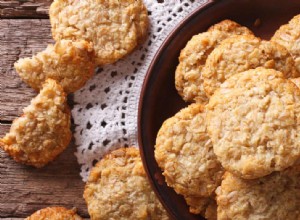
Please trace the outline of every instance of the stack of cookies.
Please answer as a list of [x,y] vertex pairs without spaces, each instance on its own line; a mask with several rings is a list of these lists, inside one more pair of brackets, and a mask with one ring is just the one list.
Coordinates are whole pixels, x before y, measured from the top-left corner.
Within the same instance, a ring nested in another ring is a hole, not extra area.
[[191,213],[199,214],[209,219],[288,219],[292,220],[300,219],[300,96],[299,82],[300,72],[299,66],[300,56],[300,14],[277,31],[269,42],[256,37],[249,29],[229,20],[223,21],[209,28],[207,32],[201,33],[193,37],[181,52],[175,78],[175,84],[178,92],[185,101],[193,103],[164,122],[157,136],[155,150],[155,158],[165,177],[166,183],[178,193],[184,197]]

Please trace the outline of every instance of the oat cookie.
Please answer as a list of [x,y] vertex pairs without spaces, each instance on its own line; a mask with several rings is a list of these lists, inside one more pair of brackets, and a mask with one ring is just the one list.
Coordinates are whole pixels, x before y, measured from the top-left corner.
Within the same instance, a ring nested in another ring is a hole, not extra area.
[[138,148],[130,147],[132,148],[124,148],[113,151],[96,164],[96,166],[92,169],[87,183],[85,188],[84,195],[88,208],[88,211],[92,220],[104,220],[108,219],[111,220],[142,219],[165,220],[169,219],[164,209],[157,198],[150,185],[146,176],[140,156]]
[[217,159],[213,151],[213,145],[207,133],[205,118],[207,116],[203,105],[195,103],[182,110],[175,115],[164,122],[157,135],[155,150],[155,158],[158,164],[163,171],[167,184],[171,187],[173,187],[176,192],[184,196],[188,205],[190,206],[190,212],[197,214],[203,214],[209,203],[211,203],[214,198],[214,191],[220,184],[223,173],[223,169],[220,163]]
[[253,179],[267,175],[274,171],[280,171],[294,164],[297,159],[300,158],[300,91],[298,87],[288,79],[285,79],[283,74],[275,70],[271,69],[258,68],[237,74],[226,80],[211,98],[207,107],[207,115],[208,131],[213,143],[214,152],[225,169],[247,179]]
[[288,50],[292,55],[295,61],[295,65],[300,73],[300,15],[298,15],[291,19],[288,24],[284,25],[281,26],[275,33],[271,40],[283,46],[288,49]]
[[23,80],[33,88],[36,90],[40,90],[44,81],[48,78],[53,79],[60,83],[66,93],[74,92],[79,89],[85,84],[87,80],[91,78],[94,72],[95,62],[95,57],[93,47],[88,42],[81,40],[82,41],[73,42],[69,40],[57,41],[55,45],[48,45],[47,49],[30,58],[19,59],[14,65],[18,73]]
[[253,180],[248,180],[242,179],[228,172],[225,173],[221,186],[216,190],[218,207],[218,220],[225,220],[235,219],[244,220],[272,219],[281,220],[295,220],[300,219],[300,190],[299,186],[300,176],[300,167],[298,164],[297,166],[288,168],[287,170],[280,172],[275,172],[265,177]]
[[252,33],[249,29],[238,24],[230,20],[225,20],[211,27],[208,32],[204,32],[194,36],[192,38],[187,44],[180,54],[179,60],[179,64],[177,67],[175,75],[175,84],[179,94],[180,94],[185,101],[193,102],[194,101],[198,102],[203,103],[207,102],[208,100],[203,88],[203,81],[201,75],[202,69],[208,56],[215,47],[220,44],[220,42],[229,37],[235,35],[251,35]]
[[69,210],[63,207],[48,207],[37,211],[30,216],[25,219],[26,220],[82,220],[82,218],[76,214],[76,210],[75,209]]
[[289,52],[282,46],[276,43],[262,40],[253,36],[246,35],[242,36],[237,36],[224,40],[208,57],[202,72],[204,89],[207,95],[211,96],[220,85],[227,79],[234,74],[258,67],[262,67],[274,69],[282,72],[287,77],[296,77],[300,76],[298,71],[296,70],[294,61]]
[[96,63],[100,65],[112,63],[125,56],[143,42],[147,35],[148,21],[148,17],[147,10],[141,0],[121,0],[117,1],[101,0],[82,0],[78,1],[70,0],[55,0],[52,4],[49,12],[53,38],[56,40],[64,39],[77,40],[85,40],[93,43],[96,55]]
[[296,78],[289,79],[299,88],[300,88],[300,77]]
[[23,115],[15,120],[14,121],[10,129],[9,133],[7,133],[3,139],[0,139],[0,147],[10,155],[15,160],[19,162],[37,167],[42,167],[51,161],[67,147],[71,139],[70,120],[70,111],[66,101],[66,96],[61,86],[52,79],[47,79],[38,95],[32,100],[30,105],[23,110]]
[[231,20],[227,19],[224,20],[211,26],[208,30],[209,32],[212,31],[216,30],[228,33],[228,34],[241,35],[253,35],[253,32],[246,27],[242,26],[239,24]]

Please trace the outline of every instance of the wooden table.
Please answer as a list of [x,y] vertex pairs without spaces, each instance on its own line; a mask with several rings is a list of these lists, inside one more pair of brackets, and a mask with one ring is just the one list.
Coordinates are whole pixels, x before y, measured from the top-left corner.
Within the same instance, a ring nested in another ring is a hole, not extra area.
[[[64,206],[68,208],[77,207],[79,214],[87,219],[88,215],[84,199],[82,197],[84,185],[79,174],[79,166],[74,155],[76,148],[73,142],[56,160],[45,167],[41,169],[37,169],[16,163],[7,154],[0,150],[0,219],[22,219],[28,216],[37,210],[49,206]],[[48,43],[53,42],[51,36],[49,19],[48,18],[48,8],[52,1],[50,0],[0,0],[0,98],[0,133],[1,137],[8,131],[14,118],[19,117],[24,107],[28,105],[36,93],[23,82],[16,73],[13,67],[14,62],[23,57],[28,57],[35,53],[44,49]],[[72,97],[68,99],[72,101]]]

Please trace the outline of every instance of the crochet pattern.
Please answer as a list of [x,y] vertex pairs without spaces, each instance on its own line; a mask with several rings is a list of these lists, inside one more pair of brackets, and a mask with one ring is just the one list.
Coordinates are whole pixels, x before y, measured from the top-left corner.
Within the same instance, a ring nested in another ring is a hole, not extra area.
[[85,87],[75,93],[74,98],[75,104],[72,113],[75,125],[75,142],[78,147],[76,154],[78,161],[81,166],[81,175],[84,181],[86,181],[91,167],[108,152],[117,148],[127,146],[137,145],[137,125],[138,103],[142,84],[147,70],[155,54],[162,43],[175,26],[199,6],[205,3],[207,0],[199,0],[195,1],[187,0],[166,0],[160,4],[157,0],[143,0],[148,10],[150,22],[149,35],[145,43],[130,55],[112,65],[108,65],[101,68],[97,69],[95,76],[87,83]]

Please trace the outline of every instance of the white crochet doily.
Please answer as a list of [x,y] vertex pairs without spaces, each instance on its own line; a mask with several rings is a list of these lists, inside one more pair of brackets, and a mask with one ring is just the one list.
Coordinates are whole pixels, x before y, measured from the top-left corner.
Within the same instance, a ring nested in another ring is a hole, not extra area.
[[81,175],[84,181],[86,181],[90,170],[94,164],[104,156],[108,152],[114,149],[125,146],[137,146],[137,125],[138,103],[141,87],[147,70],[153,57],[164,40],[174,27],[190,13],[198,7],[206,2],[206,0],[166,0],[162,1],[154,0],[143,0],[149,12],[150,23],[149,36],[143,45],[130,55],[112,65],[108,65],[103,68],[98,69],[94,77],[87,83],[85,87],[74,94],[74,98],[75,104],[72,113],[75,125],[75,142],[78,147],[76,154],[78,161],[81,166]]

